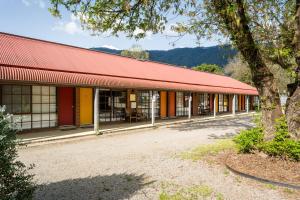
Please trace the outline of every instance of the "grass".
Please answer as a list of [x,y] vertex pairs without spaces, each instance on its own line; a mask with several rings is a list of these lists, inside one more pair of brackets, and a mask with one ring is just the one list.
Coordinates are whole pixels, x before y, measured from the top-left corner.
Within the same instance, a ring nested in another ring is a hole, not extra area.
[[277,188],[275,185],[271,184],[265,184],[265,186],[269,189],[276,190]]
[[182,188],[174,192],[173,193],[164,191],[160,193],[159,198],[159,200],[192,200],[205,199],[211,196],[213,192],[213,189],[208,186],[204,185],[195,185],[190,187],[184,188]]
[[161,186],[162,190],[162,191],[159,196],[159,200],[189,200],[210,199],[223,200],[225,199],[223,195],[221,193],[214,191],[214,189],[204,184],[196,185],[194,185],[187,187],[170,182],[163,182]]
[[235,143],[230,139],[222,139],[224,140],[219,140],[216,142],[212,144],[201,145],[198,147],[190,151],[182,153],[180,156],[184,159],[189,159],[195,161],[200,160],[204,157],[210,155],[216,155],[221,152],[227,150],[232,149],[236,149]]

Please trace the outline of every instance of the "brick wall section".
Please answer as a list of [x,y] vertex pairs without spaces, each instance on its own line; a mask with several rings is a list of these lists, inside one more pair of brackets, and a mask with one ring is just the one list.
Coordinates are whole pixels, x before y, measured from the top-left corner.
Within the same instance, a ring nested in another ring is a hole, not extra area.
[[76,87],[75,92],[75,124],[78,128],[80,125],[80,88]]

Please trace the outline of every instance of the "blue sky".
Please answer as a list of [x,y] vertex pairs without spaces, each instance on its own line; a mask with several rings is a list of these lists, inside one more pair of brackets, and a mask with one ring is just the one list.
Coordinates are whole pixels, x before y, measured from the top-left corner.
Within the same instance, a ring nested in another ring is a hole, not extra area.
[[[124,36],[116,37],[108,37],[104,35],[100,36],[91,36],[88,32],[81,29],[79,21],[67,11],[62,12],[62,18],[55,18],[48,12],[47,8],[49,7],[48,0],[0,0],[0,32],[4,32],[52,41],[66,44],[88,48],[95,47],[109,47],[119,49],[125,49],[129,48],[134,44],[139,44],[145,49],[150,49],[165,50],[174,48],[171,43],[175,39],[165,36],[174,34],[168,29],[164,34],[160,34],[154,35],[150,34],[144,39],[137,41],[133,39],[129,39]],[[195,39],[191,36],[187,36],[176,42],[175,47],[195,47],[196,45]],[[218,44],[214,41],[202,41],[201,46],[210,46]]]

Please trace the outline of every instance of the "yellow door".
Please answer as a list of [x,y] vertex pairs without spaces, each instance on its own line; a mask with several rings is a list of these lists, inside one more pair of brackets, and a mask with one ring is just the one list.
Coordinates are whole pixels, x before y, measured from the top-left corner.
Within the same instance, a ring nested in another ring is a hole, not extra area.
[[93,111],[92,113],[93,106],[93,102],[92,95],[93,97],[93,92],[92,88],[80,88],[80,125],[85,125],[92,124],[92,119]]

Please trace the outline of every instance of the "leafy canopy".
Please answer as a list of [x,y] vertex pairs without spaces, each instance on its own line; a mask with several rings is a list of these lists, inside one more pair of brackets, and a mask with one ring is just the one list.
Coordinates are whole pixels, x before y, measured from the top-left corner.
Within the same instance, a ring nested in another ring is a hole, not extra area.
[[137,45],[133,45],[132,47],[127,50],[125,50],[121,51],[121,55],[124,56],[130,57],[143,60],[148,60],[149,58],[149,53],[143,50],[141,46]]
[[222,75],[224,74],[223,68],[222,68],[219,66],[215,64],[202,64],[198,66],[191,68],[194,70],[206,72]]

